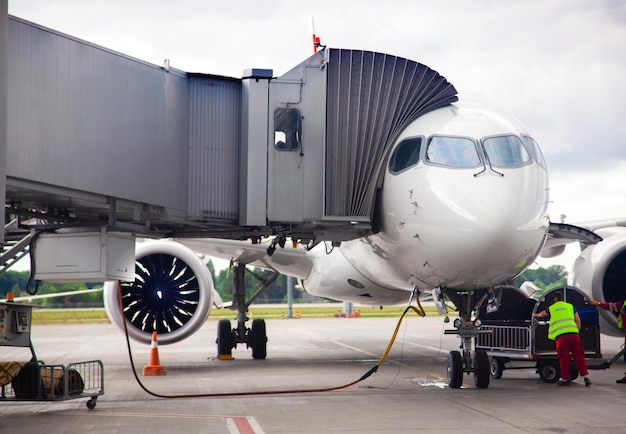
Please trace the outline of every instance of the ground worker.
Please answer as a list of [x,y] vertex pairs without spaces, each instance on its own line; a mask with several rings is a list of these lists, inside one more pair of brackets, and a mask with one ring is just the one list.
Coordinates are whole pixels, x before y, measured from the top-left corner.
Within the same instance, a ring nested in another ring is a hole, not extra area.
[[585,386],[590,386],[591,382],[588,377],[588,370],[584,355],[584,349],[579,336],[579,332],[581,324],[580,318],[572,304],[563,301],[563,295],[559,290],[552,295],[553,299],[553,304],[547,309],[539,313],[532,314],[536,318],[549,318],[548,338],[556,341],[557,356],[560,362],[561,378],[556,385],[565,386],[571,386],[570,371],[570,353],[579,372],[584,378]]
[[[625,332],[625,348],[626,346],[626,327],[625,329],[626,321],[626,301],[600,302],[595,300],[591,300],[591,305],[598,306],[607,311],[617,313],[618,315],[618,319],[617,323],[619,328]],[[626,384],[626,371],[624,375],[625,376],[615,381],[620,384]]]

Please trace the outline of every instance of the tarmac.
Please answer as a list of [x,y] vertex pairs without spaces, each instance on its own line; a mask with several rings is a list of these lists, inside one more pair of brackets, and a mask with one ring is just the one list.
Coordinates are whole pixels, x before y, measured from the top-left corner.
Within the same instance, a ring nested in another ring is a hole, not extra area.
[[[491,379],[488,389],[476,389],[472,375],[464,376],[464,387],[450,390],[446,382],[447,353],[459,348],[459,339],[453,335],[443,335],[443,329],[452,327],[437,316],[409,316],[401,325],[394,345],[378,371],[362,381],[356,382],[377,364],[392,337],[398,318],[267,319],[267,360],[253,360],[249,349],[239,347],[233,351],[234,360],[218,360],[215,341],[217,321],[209,321],[195,334],[182,342],[157,348],[160,364],[166,367],[166,376],[142,376],[142,369],[150,360],[150,347],[132,342],[131,350],[138,378],[150,393],[141,388],[133,376],[125,336],[112,324],[33,325],[31,338],[38,358],[48,364],[65,364],[100,359],[104,367],[104,393],[97,397],[95,409],[87,409],[85,397],[58,401],[28,401],[0,400],[0,433],[168,433],[172,432],[230,434],[289,433],[454,433],[470,431],[484,433],[518,433],[537,432],[558,433],[625,432],[621,418],[626,396],[626,386],[614,382],[624,374],[624,361],[620,359],[607,370],[591,370],[592,387],[585,387],[580,376],[570,388],[542,382],[531,363],[516,362],[514,366],[525,369],[506,369],[501,379]],[[603,360],[608,360],[620,350],[623,338],[602,336]],[[22,360],[27,349],[4,346],[0,350],[0,360]],[[601,360],[588,359],[589,364],[599,364]]]

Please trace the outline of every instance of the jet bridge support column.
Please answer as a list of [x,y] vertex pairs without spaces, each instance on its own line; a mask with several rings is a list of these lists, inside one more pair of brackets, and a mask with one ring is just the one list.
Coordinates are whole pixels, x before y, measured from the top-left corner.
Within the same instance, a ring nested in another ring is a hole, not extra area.
[[[7,116],[8,112],[7,99],[7,83],[8,67],[7,63],[8,13],[8,0],[0,0],[0,196],[4,205],[6,198],[6,175],[7,131]],[[0,245],[4,244],[4,229],[0,233]],[[3,227],[6,222],[3,216]]]

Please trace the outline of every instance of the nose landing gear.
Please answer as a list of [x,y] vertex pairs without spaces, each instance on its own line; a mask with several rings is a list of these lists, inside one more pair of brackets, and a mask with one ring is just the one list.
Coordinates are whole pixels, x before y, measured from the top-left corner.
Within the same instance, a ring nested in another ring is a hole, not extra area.
[[457,351],[451,351],[448,356],[447,377],[449,387],[454,388],[460,388],[463,383],[463,373],[474,373],[474,383],[477,388],[488,388],[490,381],[490,362],[487,353],[483,350],[477,350],[473,351],[473,344],[480,331],[480,321],[477,317],[472,321],[472,300],[476,296],[476,292],[453,292],[447,291],[446,294],[459,309],[459,318],[455,319],[454,324],[454,329],[444,331],[445,334],[457,334],[461,339],[461,352]]

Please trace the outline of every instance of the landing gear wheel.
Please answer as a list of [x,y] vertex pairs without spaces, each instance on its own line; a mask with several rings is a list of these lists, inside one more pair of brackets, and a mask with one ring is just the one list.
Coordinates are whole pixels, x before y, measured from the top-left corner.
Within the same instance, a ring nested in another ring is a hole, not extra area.
[[87,408],[91,410],[95,408],[96,406],[96,397],[93,397],[87,401],[86,404]]
[[573,368],[570,368],[570,380],[573,381],[579,376],[579,372],[575,367],[571,367]]
[[502,377],[504,369],[504,362],[501,360],[497,358],[491,358],[490,361],[490,372],[491,378],[495,379],[499,379]]
[[560,376],[560,369],[558,361],[545,361],[540,363],[539,361],[537,370],[540,377],[544,382],[549,383],[555,383],[559,380]]
[[254,359],[265,359],[267,352],[267,340],[265,320],[261,319],[255,319],[252,321],[251,334],[251,339],[252,355]]
[[476,350],[474,357],[474,365],[475,369],[474,374],[474,383],[477,388],[488,388],[490,381],[490,365],[489,358],[486,352],[482,350]]
[[217,337],[216,341],[218,349],[218,359],[221,356],[231,356],[234,345],[234,341],[233,334],[229,320],[219,320],[218,324]]
[[450,351],[448,358],[448,362],[447,373],[448,384],[450,388],[459,388],[462,386],[463,378],[463,361],[460,352],[456,351]]

